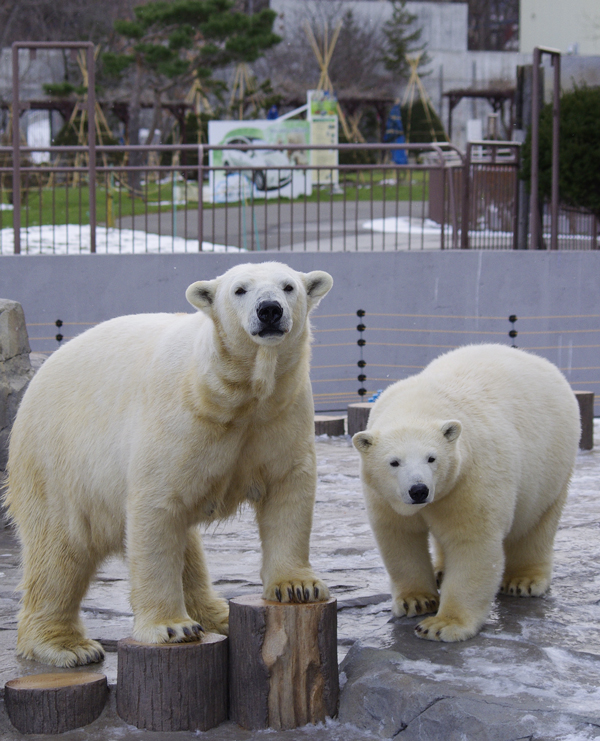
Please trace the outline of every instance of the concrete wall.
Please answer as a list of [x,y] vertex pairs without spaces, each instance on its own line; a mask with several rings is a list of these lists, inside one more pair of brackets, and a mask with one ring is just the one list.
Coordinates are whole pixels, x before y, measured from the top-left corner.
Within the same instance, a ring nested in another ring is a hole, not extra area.
[[[4,256],[0,258],[0,297],[18,301],[23,305],[33,350],[50,352],[59,345],[53,337],[60,331],[66,339],[96,322],[126,313],[191,310],[184,297],[185,288],[194,280],[214,278],[236,263],[278,259],[299,270],[326,269],[334,276],[335,285],[314,316],[313,387],[319,410],[342,408],[356,397],[359,355],[356,309],[366,310],[364,358],[368,361],[366,388],[371,392],[413,373],[443,351],[465,343],[493,341],[510,344],[508,315],[517,314],[518,346],[536,351],[559,365],[573,384],[582,390],[593,390],[600,398],[600,252],[576,252],[449,251],[443,252],[261,254],[149,255]],[[66,323],[60,329],[54,326],[57,318]]]
[[544,46],[558,49],[564,54],[568,53],[588,55],[600,55],[600,3],[596,0],[571,0],[567,3],[563,0],[520,0],[520,20],[519,35],[520,51],[531,54],[535,46]]

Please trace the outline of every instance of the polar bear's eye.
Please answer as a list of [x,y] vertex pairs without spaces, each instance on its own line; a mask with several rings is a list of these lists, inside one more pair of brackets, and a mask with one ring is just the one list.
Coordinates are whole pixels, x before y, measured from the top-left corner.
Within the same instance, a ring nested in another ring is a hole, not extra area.
[[400,463],[397,459],[390,461],[390,465],[393,467],[397,467],[401,464]]
[[428,463],[432,463],[435,462],[436,458],[434,456],[430,456],[428,459]]
[[247,292],[243,287],[239,287],[239,288],[235,290],[235,294],[238,295],[243,295]]
[[292,292],[294,289],[295,288],[291,285],[289,284],[285,286],[283,290],[286,292]]

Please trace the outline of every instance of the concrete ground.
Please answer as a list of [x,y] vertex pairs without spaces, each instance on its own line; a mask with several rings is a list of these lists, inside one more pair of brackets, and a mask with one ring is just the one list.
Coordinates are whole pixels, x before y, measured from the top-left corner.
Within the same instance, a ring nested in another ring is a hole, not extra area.
[[[227,207],[207,208],[203,214],[203,241],[238,247],[253,251],[311,252],[318,251],[354,251],[435,250],[440,249],[440,235],[422,228],[423,222],[428,216],[428,201],[393,201],[310,202],[305,204],[300,201],[292,203],[264,202],[243,206],[236,202]],[[197,209],[182,208],[174,212],[165,212],[118,219],[117,225],[124,229],[133,229],[163,235],[175,235],[187,239],[198,239],[198,218]],[[384,233],[364,228],[364,223],[388,217],[405,217],[410,220],[410,233]]]
[[[312,562],[338,599],[338,643],[342,688],[339,720],[286,732],[247,732],[230,722],[205,733],[150,733],[125,725],[115,713],[116,641],[130,634],[132,624],[125,564],[115,559],[105,563],[83,604],[83,616],[90,635],[100,640],[107,650],[106,660],[93,668],[106,674],[112,689],[110,701],[100,718],[88,727],[60,735],[66,741],[110,741],[118,739],[205,739],[209,741],[283,740],[348,741],[377,738],[429,741],[515,741],[519,739],[578,741],[600,738],[600,448],[579,454],[571,491],[556,540],[555,576],[549,594],[537,599],[498,597],[479,637],[460,644],[441,644],[418,640],[412,631],[418,619],[392,619],[387,578],[366,518],[359,480],[358,458],[347,437],[331,438],[317,437],[319,483],[312,540]],[[207,529],[203,539],[216,588],[226,597],[259,592],[260,541],[249,509],[230,521]],[[19,569],[18,545],[11,530],[0,531],[0,687],[10,678],[55,670],[15,656]],[[0,709],[0,741],[23,738],[11,725],[1,704]],[[600,439],[600,420],[596,420],[596,442]]]

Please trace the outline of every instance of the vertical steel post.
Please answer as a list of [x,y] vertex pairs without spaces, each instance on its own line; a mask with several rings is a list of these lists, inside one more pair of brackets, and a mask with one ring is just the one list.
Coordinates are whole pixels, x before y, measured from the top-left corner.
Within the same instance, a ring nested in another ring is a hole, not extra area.
[[551,209],[551,240],[550,249],[558,250],[559,171],[560,113],[560,50],[543,47],[535,47],[533,55],[532,130],[530,219],[531,238],[530,249],[537,249],[542,237],[539,229],[543,229],[543,219],[540,219],[538,190],[539,184],[539,120],[541,104],[540,97],[540,64],[543,53],[551,56],[554,69],[553,96],[552,172]]
[[463,170],[463,179],[461,217],[461,249],[469,249],[469,217],[470,195],[470,179],[471,159],[472,147],[471,142],[467,142],[466,155]]
[[89,171],[89,204],[90,252],[95,254],[96,250],[96,144],[95,121],[95,71],[94,44],[90,41],[87,45],[88,93],[87,97],[88,115],[88,139],[89,155],[88,159]]
[[203,251],[203,196],[202,192],[203,184],[203,162],[204,148],[202,144],[198,144],[198,149],[198,224],[198,246],[199,252]]
[[552,152],[552,175],[551,198],[551,250],[558,250],[559,188],[559,157],[560,135],[560,107],[561,65],[560,54],[552,54],[552,61],[554,71],[553,94],[553,129]]
[[13,212],[14,254],[20,254],[21,198],[20,150],[20,113],[19,90],[19,75],[18,62],[19,48],[16,41],[12,46],[12,120],[13,168],[12,182]]
[[539,123],[540,109],[539,70],[541,58],[541,52],[539,47],[535,47],[533,53],[532,94],[532,124],[531,147],[531,170],[530,181],[531,185],[530,204],[530,249],[537,249],[539,241],[539,219],[538,198],[539,176]]

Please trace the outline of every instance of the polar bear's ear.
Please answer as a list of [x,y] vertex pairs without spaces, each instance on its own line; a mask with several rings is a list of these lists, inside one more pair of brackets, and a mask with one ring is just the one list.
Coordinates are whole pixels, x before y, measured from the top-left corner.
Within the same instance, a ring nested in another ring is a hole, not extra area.
[[186,298],[190,304],[198,309],[205,311],[209,311],[214,301],[216,290],[217,280],[199,281],[192,284],[186,289]]
[[326,272],[322,271],[313,271],[302,276],[302,277],[309,301],[314,307],[329,291],[333,284],[333,277]]
[[367,431],[363,431],[355,434],[352,438],[352,443],[360,453],[366,453],[371,449],[375,442],[375,438],[373,434]]
[[456,420],[451,420],[443,423],[441,429],[442,433],[447,440],[451,442],[457,439],[460,435],[462,430],[462,426],[460,421]]

